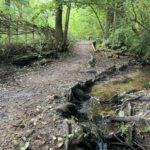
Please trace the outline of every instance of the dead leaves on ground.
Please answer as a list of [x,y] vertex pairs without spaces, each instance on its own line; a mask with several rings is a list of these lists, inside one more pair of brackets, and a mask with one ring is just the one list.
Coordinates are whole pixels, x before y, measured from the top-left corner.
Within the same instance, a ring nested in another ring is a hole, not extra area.
[[54,142],[57,142],[56,146],[57,144],[57,148],[61,148],[64,144],[64,138],[58,136],[57,138],[57,136],[53,136],[52,138]]

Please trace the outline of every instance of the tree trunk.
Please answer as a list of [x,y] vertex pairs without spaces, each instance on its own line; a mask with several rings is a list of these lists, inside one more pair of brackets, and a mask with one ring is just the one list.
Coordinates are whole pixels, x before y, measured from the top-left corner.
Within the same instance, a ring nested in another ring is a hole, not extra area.
[[108,38],[111,32],[111,31],[115,31],[117,29],[118,25],[119,22],[117,21],[124,17],[124,1],[120,0],[117,1],[107,0],[106,16],[106,26],[105,35],[105,39]]
[[[7,30],[8,38],[8,42],[10,45],[11,39],[11,26],[10,25],[11,15],[9,13],[10,17],[9,20],[10,18],[9,22],[8,31]],[[11,1],[9,0],[5,0],[5,5],[7,10],[9,10],[11,5]]]
[[62,3],[59,1],[57,1],[56,15],[55,22],[55,34],[56,46],[58,50],[62,50],[63,39],[63,35],[62,22]]
[[109,0],[107,1],[108,5],[107,3],[106,14],[106,25],[105,29],[106,27],[105,34],[105,39],[109,37],[111,28],[113,24],[114,20],[114,10],[113,5],[111,1],[112,0]]
[[98,14],[92,5],[90,5],[90,7],[94,13],[96,17],[99,24],[100,29],[102,30],[102,35],[104,40],[105,31],[101,21],[98,15]]
[[65,24],[64,35],[63,40],[63,44],[66,48],[68,36],[68,32],[69,20],[71,8],[71,0],[69,0],[66,14],[66,19]]

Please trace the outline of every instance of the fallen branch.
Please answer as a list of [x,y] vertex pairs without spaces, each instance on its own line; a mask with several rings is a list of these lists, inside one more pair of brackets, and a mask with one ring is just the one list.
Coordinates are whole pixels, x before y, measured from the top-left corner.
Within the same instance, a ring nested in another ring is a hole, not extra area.
[[150,101],[150,96],[143,96],[138,99],[140,101]]
[[107,123],[120,122],[138,122],[142,121],[145,122],[149,122],[150,120],[150,119],[141,117],[133,116],[118,117],[112,117],[108,116],[110,117],[95,116],[94,116],[92,120],[96,122],[103,122]]
[[111,117],[110,119],[111,121],[120,122],[133,122],[146,121],[150,121],[150,119],[139,117],[133,116],[129,116],[127,117]]
[[132,150],[136,150],[136,149],[127,143],[123,141],[116,135],[115,134],[115,138],[121,143],[128,147]]

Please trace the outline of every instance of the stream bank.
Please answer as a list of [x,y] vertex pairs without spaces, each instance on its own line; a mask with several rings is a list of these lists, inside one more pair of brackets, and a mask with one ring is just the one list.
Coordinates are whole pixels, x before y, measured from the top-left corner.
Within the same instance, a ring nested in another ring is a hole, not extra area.
[[[62,117],[67,118],[72,121],[67,122],[68,126],[73,128],[67,133],[71,133],[67,136],[68,138],[67,148],[68,150],[83,149],[96,150],[121,149],[125,150],[130,149],[144,149],[149,150],[150,146],[149,136],[150,122],[150,95],[148,94],[150,90],[149,86],[150,82],[149,70],[149,66],[142,68],[136,65],[131,66],[127,64],[121,66],[117,69],[115,66],[111,67],[93,78],[85,82],[79,83],[72,87],[68,95],[68,100],[69,104],[67,104],[61,108],[59,107],[57,110]],[[115,84],[117,88],[113,88]]]

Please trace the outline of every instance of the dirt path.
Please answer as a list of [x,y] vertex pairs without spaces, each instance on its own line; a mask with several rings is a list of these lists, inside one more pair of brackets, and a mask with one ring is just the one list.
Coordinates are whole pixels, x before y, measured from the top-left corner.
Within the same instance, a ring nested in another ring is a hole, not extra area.
[[[90,78],[94,76],[92,73],[81,73],[81,70],[85,70],[88,66],[88,61],[93,50],[89,42],[83,41],[75,44],[73,55],[74,56],[70,56],[64,60],[62,60],[43,66],[26,67],[21,69],[15,69],[15,72],[8,78],[6,83],[0,84],[0,150],[14,150],[18,149],[18,144],[22,141],[28,141],[31,143],[29,145],[31,149],[36,150],[50,150],[58,148],[58,143],[53,136],[60,136],[65,134],[66,125],[62,121],[54,112],[55,112],[54,108],[65,101],[64,98],[60,98],[53,99],[52,95],[58,95],[61,97],[64,93],[66,91],[78,81],[83,81]],[[110,59],[108,58],[106,53],[101,53],[96,55],[97,63],[95,69],[98,73],[109,67],[115,64],[121,64],[126,62],[129,60],[126,58],[118,59],[114,58]]]

